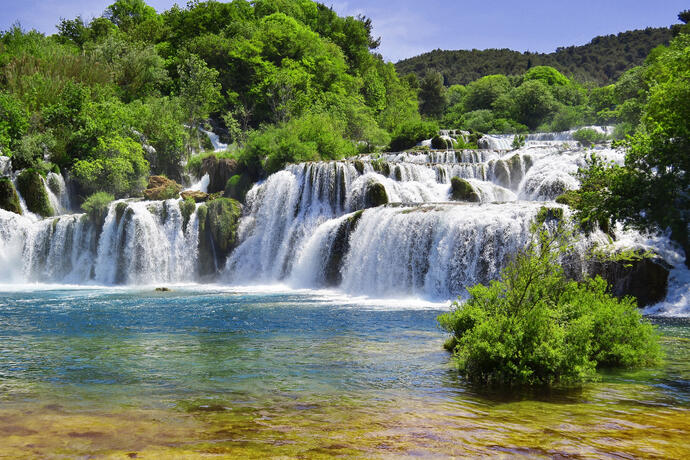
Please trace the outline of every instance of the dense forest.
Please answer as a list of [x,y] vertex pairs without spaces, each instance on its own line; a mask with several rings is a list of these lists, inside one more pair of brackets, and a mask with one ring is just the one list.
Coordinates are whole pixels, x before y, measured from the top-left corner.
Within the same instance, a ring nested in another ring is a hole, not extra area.
[[652,28],[623,32],[616,35],[598,36],[585,45],[562,47],[551,53],[519,52],[508,49],[466,50],[435,50],[397,62],[395,67],[402,76],[413,73],[422,79],[430,69],[442,73],[445,86],[457,84],[465,85],[484,76],[493,74],[520,75],[535,66],[551,66],[578,82],[602,85],[614,82],[627,70],[643,63],[650,51],[658,45],[666,45],[678,29],[678,25],[667,28]]

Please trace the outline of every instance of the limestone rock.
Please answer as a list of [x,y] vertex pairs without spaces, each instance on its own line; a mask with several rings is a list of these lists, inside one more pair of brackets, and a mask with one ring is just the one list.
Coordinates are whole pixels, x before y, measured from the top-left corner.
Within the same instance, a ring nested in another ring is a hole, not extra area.
[[239,173],[239,167],[236,160],[224,158],[219,159],[214,155],[210,155],[202,160],[201,175],[209,174],[208,193],[224,192],[228,181],[230,178]]
[[182,186],[176,182],[163,176],[149,176],[147,189],[143,191],[144,197],[148,200],[165,200],[179,197]]
[[208,194],[204,192],[193,190],[186,190],[188,191],[183,191],[179,194],[183,200],[192,199],[197,203],[202,202],[207,200]]
[[44,186],[42,178],[39,172],[31,168],[23,170],[16,179],[17,190],[24,200],[28,210],[43,217],[49,217],[54,215],[54,211],[50,203],[48,194]]

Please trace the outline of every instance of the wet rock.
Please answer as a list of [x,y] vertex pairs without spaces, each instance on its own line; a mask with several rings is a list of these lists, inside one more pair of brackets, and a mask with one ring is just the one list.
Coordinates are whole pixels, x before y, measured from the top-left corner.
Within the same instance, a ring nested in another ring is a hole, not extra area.
[[479,194],[469,182],[461,178],[457,177],[451,177],[451,198],[456,201],[480,202],[481,199]]
[[354,162],[354,166],[357,171],[359,174],[363,174],[364,172],[364,165],[362,161],[360,160],[355,160]]
[[48,194],[44,186],[42,178],[39,172],[31,168],[23,171],[18,176],[16,181],[18,193],[22,196],[28,210],[43,217],[53,216],[55,214],[50,202]]
[[237,246],[237,233],[239,220],[241,216],[241,204],[235,200],[227,198],[219,198],[200,206],[197,210],[197,216],[199,223],[199,273],[203,276],[211,275],[222,269],[229,254]]
[[178,198],[181,190],[182,186],[176,182],[163,176],[149,176],[147,189],[143,191],[144,197],[148,200],[164,200]]
[[182,191],[179,196],[184,200],[190,199],[197,203],[205,201],[208,199],[208,194],[204,192],[193,190],[186,191]]
[[340,285],[342,278],[341,268],[343,260],[350,247],[350,237],[354,230],[363,212],[361,209],[348,217],[340,224],[328,254],[328,258],[325,267],[325,277],[326,283],[330,286],[335,286]]
[[0,179],[0,208],[21,215],[22,213],[19,197],[11,180],[5,176]]
[[157,287],[156,289],[155,287],[155,292],[171,292],[171,289],[166,287]]
[[591,262],[588,273],[592,276],[599,275],[609,283],[611,293],[617,297],[632,296],[636,298],[639,306],[643,307],[663,301],[667,294],[669,273],[671,268],[664,260],[657,256],[649,257],[642,256],[642,251],[636,251],[637,258],[630,260],[603,260],[599,257]]
[[367,208],[380,206],[388,203],[388,196],[386,191],[384,185],[376,181],[372,181],[367,184],[366,190],[364,196],[364,207]]

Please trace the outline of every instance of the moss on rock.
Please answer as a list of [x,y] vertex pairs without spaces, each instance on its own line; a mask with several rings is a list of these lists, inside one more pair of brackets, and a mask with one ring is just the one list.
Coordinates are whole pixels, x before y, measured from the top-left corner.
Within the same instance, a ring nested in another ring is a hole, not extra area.
[[384,186],[381,183],[372,181],[367,186],[364,196],[364,207],[367,208],[380,206],[388,203],[388,196]]
[[0,208],[21,215],[22,213],[19,197],[11,180],[5,176],[0,179]]
[[183,220],[183,229],[186,233],[187,226],[191,216],[196,209],[196,201],[191,196],[180,203],[180,210]]
[[359,174],[363,174],[364,172],[364,165],[362,161],[360,160],[355,160],[354,162],[354,166],[357,171]]
[[231,198],[240,202],[244,202],[246,195],[253,185],[251,178],[248,173],[244,172],[243,173],[234,175],[227,180],[224,192],[225,197]]
[[165,200],[178,198],[181,190],[182,186],[174,181],[163,176],[149,176],[147,189],[143,191],[144,197],[148,200]]
[[17,186],[17,190],[24,200],[28,210],[43,217],[54,216],[54,211],[51,205],[47,191],[45,189],[42,178],[39,172],[32,167],[21,172],[17,178],[16,182]]
[[237,233],[239,221],[241,214],[241,204],[235,200],[227,198],[219,198],[200,206],[197,210],[197,216],[199,223],[199,272],[203,276],[212,274],[223,268],[226,259],[237,243]]
[[470,183],[464,179],[457,177],[451,177],[451,198],[456,201],[480,202],[481,200],[480,196],[478,193]]

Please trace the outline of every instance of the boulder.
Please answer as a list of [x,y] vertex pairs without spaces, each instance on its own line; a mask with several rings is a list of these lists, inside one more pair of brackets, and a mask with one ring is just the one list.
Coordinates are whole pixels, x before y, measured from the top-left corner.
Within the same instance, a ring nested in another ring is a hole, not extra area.
[[29,168],[20,173],[16,180],[17,190],[23,199],[28,210],[43,217],[54,216],[54,211],[50,203],[49,197],[44,185],[41,175],[36,169]]
[[376,181],[372,181],[367,184],[366,189],[364,196],[364,208],[377,207],[388,203],[388,197],[384,185]]
[[176,182],[163,176],[149,176],[147,189],[143,193],[145,198],[150,201],[163,200],[178,198],[181,190],[182,186]]
[[203,175],[208,174],[209,178],[209,183],[207,189],[208,193],[224,192],[227,183],[230,178],[239,173],[239,169],[237,161],[233,159],[223,158],[219,159],[214,155],[210,155],[203,159],[200,174]]
[[[669,272],[671,268],[664,260],[657,256],[651,257],[640,256],[639,258],[621,260],[596,258],[591,263],[589,269],[590,276],[599,275],[608,282],[611,293],[617,297],[632,296],[636,298],[639,306],[643,307],[663,301],[667,293]],[[636,251],[639,256],[640,251]]]
[[5,176],[0,179],[0,208],[21,215],[22,213],[19,197],[11,180]]
[[451,199],[457,201],[480,202],[481,198],[479,194],[469,182],[461,178],[457,177],[451,177]]
[[196,203],[202,202],[207,200],[208,194],[204,192],[193,190],[189,190],[180,192],[180,197],[184,200],[192,199]]

